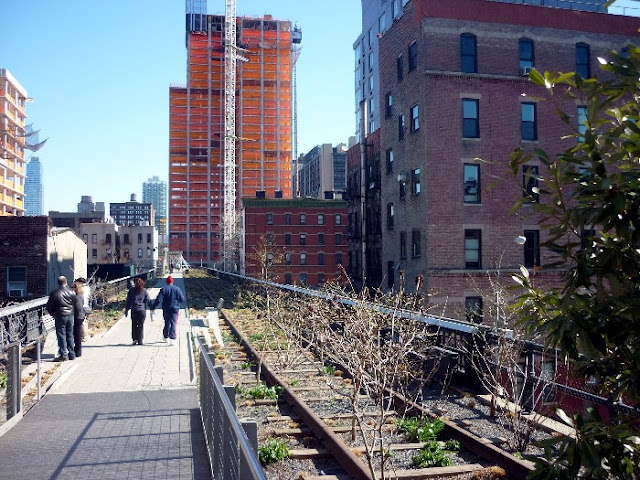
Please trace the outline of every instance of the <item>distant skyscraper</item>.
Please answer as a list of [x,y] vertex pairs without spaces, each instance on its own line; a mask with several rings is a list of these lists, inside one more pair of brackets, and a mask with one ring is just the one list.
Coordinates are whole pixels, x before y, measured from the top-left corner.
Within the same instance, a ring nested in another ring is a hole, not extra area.
[[160,219],[167,217],[167,185],[165,181],[160,180],[158,176],[154,176],[143,183],[143,203],[151,203],[155,209],[155,224],[156,226],[160,225]]
[[31,216],[36,216],[43,215],[43,193],[42,170],[42,165],[39,160],[39,157],[32,157],[26,168],[25,192],[26,196],[25,204],[26,208],[26,215]]

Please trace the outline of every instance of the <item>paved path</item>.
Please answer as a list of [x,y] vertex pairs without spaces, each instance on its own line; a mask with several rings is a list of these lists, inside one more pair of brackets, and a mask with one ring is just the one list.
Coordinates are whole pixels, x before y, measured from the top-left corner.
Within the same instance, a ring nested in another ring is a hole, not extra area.
[[[180,314],[180,328],[177,346],[165,344],[162,337],[162,312],[158,309],[153,322],[148,314],[145,324],[144,345],[131,346],[131,319],[123,318],[104,336],[92,339],[83,346],[83,357],[60,364],[63,373],[43,399],[0,439],[0,479],[119,479],[210,479],[209,468],[198,407],[196,386],[192,383],[192,370],[184,309]],[[176,285],[184,289],[183,280],[176,274]],[[149,290],[154,299],[158,288]]]

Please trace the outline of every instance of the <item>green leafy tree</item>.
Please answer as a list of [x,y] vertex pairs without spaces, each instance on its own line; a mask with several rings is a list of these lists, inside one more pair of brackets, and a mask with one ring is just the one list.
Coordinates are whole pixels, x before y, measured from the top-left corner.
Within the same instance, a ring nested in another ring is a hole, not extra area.
[[[601,60],[601,79],[585,79],[574,73],[532,72],[529,77],[532,82],[544,87],[559,116],[574,134],[564,138],[570,146],[554,157],[539,149],[532,151],[517,150],[511,155],[510,164],[515,176],[526,162],[536,159],[547,167],[539,170],[539,202],[532,205],[541,216],[540,226],[547,234],[543,245],[556,255],[555,267],[561,266],[567,273],[560,288],[538,288],[525,268],[515,279],[525,290],[515,306],[531,336],[558,350],[577,367],[578,374],[596,381],[600,394],[610,399],[610,418],[604,420],[593,408],[571,417],[559,411],[559,417],[575,429],[575,437],[558,437],[544,443],[545,457],[537,460],[537,469],[531,478],[607,478],[638,479],[640,470],[640,428],[638,410],[640,406],[640,71],[640,48],[630,44],[622,53],[612,52],[608,60]],[[575,117],[562,111],[566,105],[586,107],[586,121],[577,127]],[[635,413],[620,407],[622,402],[636,408]]]

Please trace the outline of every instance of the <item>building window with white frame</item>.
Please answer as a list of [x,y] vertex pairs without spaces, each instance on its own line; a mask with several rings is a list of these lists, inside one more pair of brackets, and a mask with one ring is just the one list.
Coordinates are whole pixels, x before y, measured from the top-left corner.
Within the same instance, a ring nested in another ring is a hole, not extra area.
[[479,99],[462,98],[463,129],[463,138],[479,138]]
[[20,297],[25,297],[27,294],[27,266],[8,266],[6,271],[7,287],[7,297],[15,298]]
[[465,234],[464,243],[465,269],[478,269],[482,268],[481,253],[481,230],[475,229],[466,229]]

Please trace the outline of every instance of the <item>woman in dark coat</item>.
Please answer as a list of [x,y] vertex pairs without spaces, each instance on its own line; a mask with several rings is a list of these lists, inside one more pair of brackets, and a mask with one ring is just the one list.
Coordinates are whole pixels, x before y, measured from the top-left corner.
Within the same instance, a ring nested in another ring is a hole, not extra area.
[[135,285],[128,291],[125,308],[125,316],[127,315],[129,310],[131,310],[132,328],[132,335],[133,345],[143,345],[143,335],[144,321],[146,317],[146,312],[151,302],[150,297],[147,291],[144,287],[144,281],[140,278],[135,279]]
[[[73,329],[74,341],[75,357],[80,357],[82,354],[82,337],[83,323],[85,319],[84,300],[84,296],[83,285],[79,282],[75,281],[72,285],[72,289],[76,294],[74,300],[74,324]],[[71,351],[69,357],[71,360]]]

